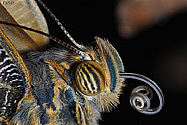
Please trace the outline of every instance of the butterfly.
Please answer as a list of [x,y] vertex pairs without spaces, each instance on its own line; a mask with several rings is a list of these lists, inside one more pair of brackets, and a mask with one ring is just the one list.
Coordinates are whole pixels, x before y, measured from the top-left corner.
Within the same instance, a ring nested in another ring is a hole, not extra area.
[[[105,112],[109,112],[119,104],[119,97],[126,84],[124,83],[125,79],[135,79],[143,82],[150,86],[137,86],[132,92],[130,99],[130,103],[138,112],[150,115],[157,113],[161,110],[164,104],[164,97],[162,91],[155,82],[145,76],[133,73],[125,73],[122,60],[117,51],[110,43],[107,39],[96,37],[96,41],[93,46],[85,46],[78,43],[74,40],[64,27],[42,1],[37,0],[55,20],[74,45],[72,46],[46,33],[48,32],[47,25],[35,1],[31,0],[26,0],[20,1],[16,0],[12,3],[17,7],[21,5],[26,10],[28,10],[29,18],[32,18],[36,25],[30,28],[23,26],[26,21],[23,19],[19,24],[14,20],[16,16],[11,16],[13,13],[10,8],[6,7],[5,3],[0,5],[0,11],[2,14],[0,17],[0,95],[0,123],[3,124],[27,125],[44,124],[76,124],[85,125],[87,124],[94,125],[98,124],[101,119],[101,113]],[[63,47],[49,49],[40,51],[48,42],[48,38],[58,43]],[[158,96],[159,102],[159,106],[155,108],[151,108],[151,100],[153,95],[152,88]],[[37,13],[40,18],[36,17],[33,13]],[[35,30],[32,28],[37,28],[40,30]]]

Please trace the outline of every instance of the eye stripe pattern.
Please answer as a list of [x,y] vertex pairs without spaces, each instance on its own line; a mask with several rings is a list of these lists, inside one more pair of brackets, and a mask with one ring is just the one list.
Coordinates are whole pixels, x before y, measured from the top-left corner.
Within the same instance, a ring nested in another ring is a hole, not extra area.
[[88,91],[93,93],[98,91],[100,87],[100,83],[99,85],[97,81],[96,83],[96,78],[99,77],[100,77],[100,73],[98,72],[96,72],[94,65],[90,65],[89,63],[85,63],[81,68],[85,70],[82,70],[82,75],[83,73],[85,77],[83,78],[86,79],[86,82],[82,84],[86,84],[84,85],[86,86]]
[[99,77],[98,73],[93,69],[96,67],[92,66],[91,68],[91,65],[87,64],[85,65],[84,66],[83,64],[82,69],[84,69],[82,73],[86,75],[86,79],[88,79],[87,82],[89,90],[93,90],[91,91],[96,92],[99,90],[100,86],[99,83],[98,85],[96,81],[97,77],[98,75]]
[[97,63],[93,61],[87,61],[80,63],[75,70],[75,81],[76,85],[80,91],[84,94],[92,96],[97,94],[101,92],[104,88],[105,80],[105,76],[101,66]]
[[93,80],[90,82],[94,84],[91,84],[93,91],[95,89],[99,90],[100,88],[100,84],[96,84],[99,83],[103,78],[104,80],[102,72],[98,71],[100,70],[97,70],[96,66],[95,68],[94,65],[91,65],[89,64],[85,67],[87,67],[87,74],[89,74],[89,77],[87,77]]

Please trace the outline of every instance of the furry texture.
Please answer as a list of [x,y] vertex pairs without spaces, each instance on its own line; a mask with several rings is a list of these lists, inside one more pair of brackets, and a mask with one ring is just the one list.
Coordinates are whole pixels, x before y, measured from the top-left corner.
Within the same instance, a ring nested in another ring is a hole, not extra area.
[[[76,53],[72,53],[63,49],[52,49],[42,52],[32,52],[26,57],[25,62],[30,72],[31,76],[31,88],[27,89],[26,93],[18,105],[17,110],[13,117],[9,123],[12,124],[22,125],[49,124],[55,124],[74,125],[78,124],[83,125],[97,125],[99,120],[101,119],[101,112],[109,112],[119,104],[119,95],[123,86],[123,80],[119,80],[119,76],[118,73],[120,69],[116,61],[120,61],[120,57],[114,57],[116,52],[108,43],[102,39],[98,38],[97,41],[97,46],[96,50],[92,49],[91,47],[87,47],[84,51],[90,55],[92,60],[98,62],[103,68],[106,73],[107,81],[105,84],[105,89],[100,93],[94,96],[89,96],[85,95],[78,90],[75,85],[75,81],[73,77],[73,71],[76,64],[83,61],[84,57],[82,57]],[[112,73],[116,74],[114,81],[111,79]],[[112,61],[107,63],[107,60]]]

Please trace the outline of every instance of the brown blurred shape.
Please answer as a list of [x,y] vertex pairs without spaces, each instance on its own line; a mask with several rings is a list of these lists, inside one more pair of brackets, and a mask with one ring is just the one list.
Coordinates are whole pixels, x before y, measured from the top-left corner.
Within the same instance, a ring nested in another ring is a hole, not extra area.
[[167,18],[173,14],[187,7],[187,0],[119,0],[119,4],[118,2],[116,13],[117,11],[118,25],[118,29],[121,37],[130,37],[137,33],[137,32],[142,30],[142,29],[147,27],[151,25],[164,18]]

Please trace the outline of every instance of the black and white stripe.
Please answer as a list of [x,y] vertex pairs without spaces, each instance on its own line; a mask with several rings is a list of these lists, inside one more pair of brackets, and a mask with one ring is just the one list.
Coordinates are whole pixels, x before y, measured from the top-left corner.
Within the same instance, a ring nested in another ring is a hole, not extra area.
[[0,80],[5,82],[9,84],[10,86],[14,87],[16,85],[20,85],[21,81],[22,83],[23,81],[21,74],[20,74],[18,69],[14,63],[13,63],[11,59],[7,54],[5,50],[1,47],[0,48]]
[[17,105],[17,104],[22,97],[23,97],[24,91],[24,81],[22,76],[18,69],[14,63],[11,59],[11,58],[7,53],[4,48],[3,49],[0,45],[0,117],[4,119],[5,119],[9,118],[16,109]]

